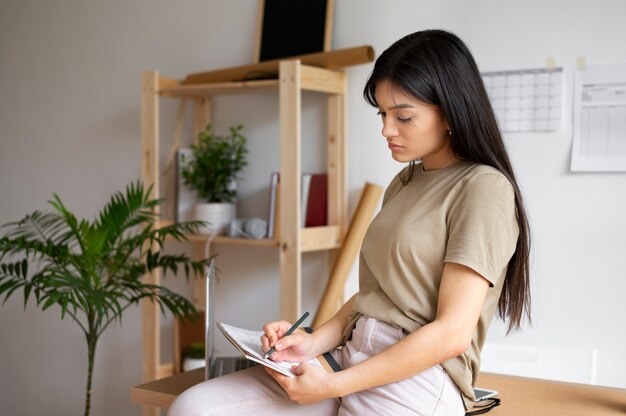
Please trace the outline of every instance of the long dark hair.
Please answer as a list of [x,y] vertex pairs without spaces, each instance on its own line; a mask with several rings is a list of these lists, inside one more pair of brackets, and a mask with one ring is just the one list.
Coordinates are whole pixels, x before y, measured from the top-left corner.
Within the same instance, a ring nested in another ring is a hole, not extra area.
[[[467,46],[454,34],[441,30],[426,30],[410,34],[399,40],[382,53],[376,61],[373,71],[364,88],[364,96],[367,102],[376,107],[375,89],[378,83],[385,80],[421,101],[439,106],[450,127],[451,134],[450,139],[452,150],[458,158],[491,166],[498,170],[510,181],[515,193],[519,234],[515,251],[509,263],[502,292],[498,304],[498,316],[509,321],[509,331],[519,329],[524,315],[530,323],[530,289],[529,268],[530,234],[528,221],[521,194],[490,102],[477,66]],[[411,176],[416,162],[411,162],[409,171]]]

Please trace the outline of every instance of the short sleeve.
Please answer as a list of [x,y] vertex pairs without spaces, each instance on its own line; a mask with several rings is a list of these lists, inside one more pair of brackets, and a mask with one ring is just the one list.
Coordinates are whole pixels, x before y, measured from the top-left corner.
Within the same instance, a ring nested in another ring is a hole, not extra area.
[[495,285],[498,279],[503,276],[516,247],[519,231],[517,219],[514,189],[508,179],[499,173],[490,173],[479,174],[468,179],[462,190],[452,204],[447,217],[448,238],[445,257],[445,262],[457,263],[469,267],[489,281],[491,285]]

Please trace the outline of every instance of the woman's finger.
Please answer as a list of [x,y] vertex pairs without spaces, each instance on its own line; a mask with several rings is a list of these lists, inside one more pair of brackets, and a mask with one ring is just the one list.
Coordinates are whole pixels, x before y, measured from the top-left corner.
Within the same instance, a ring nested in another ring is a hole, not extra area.
[[286,389],[287,384],[290,378],[284,375],[283,374],[272,369],[264,366],[265,370],[274,378],[283,389]]
[[296,345],[300,343],[302,339],[300,334],[296,333],[279,339],[274,346],[276,351],[281,351],[287,349],[292,346]]
[[278,321],[272,322],[267,324],[263,326],[263,330],[268,339],[269,345],[271,346],[288,331],[291,326],[290,322],[284,321]]
[[264,352],[268,350],[269,350],[270,346],[269,345],[269,340],[268,338],[265,334],[260,337],[261,339],[262,351]]

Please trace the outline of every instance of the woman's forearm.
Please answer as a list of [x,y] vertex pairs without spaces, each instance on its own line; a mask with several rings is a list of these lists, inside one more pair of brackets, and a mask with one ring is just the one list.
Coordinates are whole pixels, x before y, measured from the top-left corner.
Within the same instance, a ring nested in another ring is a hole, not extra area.
[[321,354],[336,348],[341,344],[343,336],[344,329],[348,323],[354,301],[356,295],[355,295],[347,301],[333,317],[313,332],[316,354]]
[[454,335],[443,325],[435,321],[415,331],[383,351],[356,365],[335,374],[334,384],[336,389],[335,394],[339,398],[355,392],[402,380],[415,375],[433,366],[462,353],[464,349],[462,341],[453,340]]
[[454,263],[446,263],[440,286],[437,308],[437,317],[430,323],[421,327],[385,350],[354,366],[335,374],[336,395],[341,396],[373,387],[394,382],[408,378],[464,352],[470,345],[483,305],[489,285],[487,281],[471,269]]

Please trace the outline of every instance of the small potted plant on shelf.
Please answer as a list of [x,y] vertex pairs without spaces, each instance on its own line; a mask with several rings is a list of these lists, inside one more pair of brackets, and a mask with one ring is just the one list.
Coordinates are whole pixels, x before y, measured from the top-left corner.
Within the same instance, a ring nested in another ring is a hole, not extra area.
[[190,344],[184,355],[182,367],[183,372],[190,371],[202,367],[206,366],[205,357],[205,344],[201,342],[195,342]]
[[194,219],[207,222],[207,226],[200,228],[199,232],[207,234],[218,234],[223,232],[227,224],[236,217],[235,201],[237,192],[236,185],[236,180],[239,174],[247,164],[247,139],[241,133],[242,125],[230,127],[229,135],[214,135],[210,123],[205,130],[199,134],[198,142],[192,146],[192,156],[182,171],[184,184],[197,192],[198,200],[194,208]]

